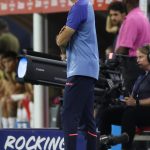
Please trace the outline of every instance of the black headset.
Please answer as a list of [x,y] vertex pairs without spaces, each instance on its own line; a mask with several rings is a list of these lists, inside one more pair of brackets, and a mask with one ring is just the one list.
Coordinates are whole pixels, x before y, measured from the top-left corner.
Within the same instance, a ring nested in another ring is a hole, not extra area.
[[148,46],[144,47],[148,50],[147,57],[149,64],[150,62],[150,45],[146,45]]

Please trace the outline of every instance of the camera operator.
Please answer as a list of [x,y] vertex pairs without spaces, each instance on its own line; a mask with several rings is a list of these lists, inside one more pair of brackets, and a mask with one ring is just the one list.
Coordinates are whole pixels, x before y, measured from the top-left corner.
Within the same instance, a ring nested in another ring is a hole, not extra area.
[[150,43],[150,34],[149,36],[150,30],[150,26],[149,21],[148,19],[140,9],[139,6],[139,0],[123,0],[123,1],[126,5],[128,14],[127,15],[124,20],[120,28],[116,43],[115,52],[118,54],[122,54],[127,55],[130,57],[121,65],[123,65],[122,72],[124,80],[125,86],[128,92],[131,92],[133,85],[135,81],[140,73],[140,71],[136,62],[136,50],[137,48],[142,46],[145,43]]
[[[100,117],[100,127],[99,125],[101,135],[105,134],[108,135],[111,133],[111,124],[115,124],[123,126],[122,127],[122,132],[126,132],[129,136],[129,142],[125,144],[122,144],[124,150],[132,150],[132,144],[135,133],[136,126],[140,127],[149,126],[150,124],[150,87],[150,45],[147,45],[137,49],[137,62],[139,67],[143,70],[144,70],[144,73],[140,75],[136,81],[132,90],[132,94],[127,97],[125,97],[124,101],[124,105],[109,107],[104,110],[103,111]],[[102,147],[101,150],[105,150]]]

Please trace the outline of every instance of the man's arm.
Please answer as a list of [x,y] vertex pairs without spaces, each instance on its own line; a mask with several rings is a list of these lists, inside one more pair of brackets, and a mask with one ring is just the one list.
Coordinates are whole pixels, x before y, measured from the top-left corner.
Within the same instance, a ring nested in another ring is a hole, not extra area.
[[75,32],[75,30],[67,26],[64,26],[59,33],[56,38],[56,42],[59,47],[63,49],[66,48],[66,47],[72,36]]
[[118,26],[112,24],[110,17],[111,16],[107,16],[106,25],[106,31],[109,33],[113,33],[113,34],[117,33],[119,29]]
[[75,32],[75,30],[67,26],[63,26],[56,38],[56,44],[60,47],[61,53],[60,58],[61,56],[61,60],[64,60],[62,61],[66,60],[66,49],[67,45],[70,40],[72,36]]

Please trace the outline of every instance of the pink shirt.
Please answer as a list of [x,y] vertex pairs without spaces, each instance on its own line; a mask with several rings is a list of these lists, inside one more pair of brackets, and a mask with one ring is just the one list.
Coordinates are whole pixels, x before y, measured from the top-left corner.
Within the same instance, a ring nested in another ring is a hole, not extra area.
[[129,52],[129,56],[136,56],[136,49],[146,44],[150,43],[150,24],[148,19],[141,10],[138,7],[129,12],[129,13],[126,17],[121,26],[118,36],[116,44],[115,52],[119,47],[125,47],[130,48]]

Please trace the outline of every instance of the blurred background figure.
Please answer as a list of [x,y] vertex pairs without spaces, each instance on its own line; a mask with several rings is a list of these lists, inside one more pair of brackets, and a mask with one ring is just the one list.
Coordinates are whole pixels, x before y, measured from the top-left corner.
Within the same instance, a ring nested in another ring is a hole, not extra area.
[[[9,33],[3,33],[0,37],[0,43],[1,61],[0,59],[1,65],[1,71],[3,75],[1,78],[0,83],[1,81],[0,94],[1,105],[2,115],[2,124],[3,128],[11,128],[15,127],[16,122],[17,112],[18,111],[18,117],[20,121],[22,112],[21,111],[23,107],[24,104],[25,106],[25,101],[18,101],[18,98],[16,101],[16,97],[17,95],[14,98],[14,94],[19,94],[23,94],[21,98],[20,96],[20,100],[24,100],[26,99],[31,100],[33,95],[32,90],[32,86],[27,84],[21,84],[17,83],[16,78],[16,67],[18,59],[17,59],[19,48],[20,47],[18,38],[14,35],[12,33],[8,32]],[[27,109],[26,108],[28,116],[26,120],[29,120],[29,110]]]
[[124,20],[126,15],[127,15],[127,11],[126,6],[123,2],[117,1],[115,1],[111,3],[110,4],[108,7],[108,15],[106,21],[106,31],[109,33],[115,34],[113,45],[111,46],[113,50],[112,52],[114,51],[116,43],[117,36],[121,25],[123,21]]
[[106,24],[106,31],[110,33],[114,33],[114,34],[118,33],[120,27],[127,13],[126,7],[124,3],[123,2],[115,1],[116,2],[112,2],[108,7],[108,14]]
[[[12,101],[11,100],[11,94],[15,92],[17,87],[13,86],[15,85],[15,67],[17,54],[16,52],[8,51],[3,55],[2,59],[2,63],[4,72],[4,76],[2,80],[1,81],[1,88],[0,92],[3,93],[1,98],[2,112],[2,122],[3,128],[14,127],[15,121],[16,112],[17,108],[17,103]],[[9,121],[11,123],[8,123],[8,118],[11,114],[11,118],[10,116]],[[8,125],[9,124],[11,125]]]
[[19,50],[19,41],[16,36],[9,32],[7,33],[2,33],[0,36],[0,79],[3,78],[4,70],[4,66],[2,65],[2,61],[1,61],[3,56],[5,53],[6,52],[10,50],[10,51],[14,51],[18,52]]
[[[2,34],[5,33],[9,32],[9,28],[8,24],[5,20],[1,19],[0,20],[0,38]],[[3,77],[3,65],[2,67],[1,59],[4,53],[4,49],[0,49],[0,81]],[[1,120],[1,99],[0,102],[0,129],[2,127]],[[0,92],[0,96],[1,98],[1,94]]]
[[[16,76],[16,72],[17,57],[17,53],[13,51],[6,51],[2,59],[2,63],[4,67],[4,77],[1,82],[1,92],[3,92],[3,95],[1,99],[2,109],[2,122],[3,128],[14,128],[16,123],[17,112],[18,110],[18,120],[21,121],[29,121],[29,116],[28,118],[21,115],[22,113],[22,111],[21,111],[24,105],[25,101],[26,98],[28,101],[31,100],[33,95],[32,90],[32,86],[28,84],[21,84],[17,82],[15,78]],[[21,97],[17,98],[17,96],[21,96]],[[27,113],[29,113],[28,111],[27,109]],[[22,96],[21,95],[19,94],[22,94]]]

